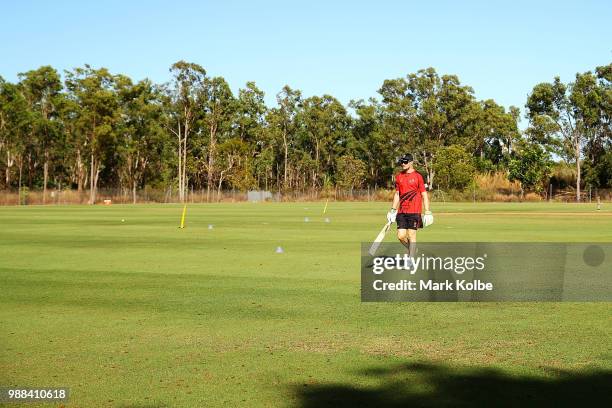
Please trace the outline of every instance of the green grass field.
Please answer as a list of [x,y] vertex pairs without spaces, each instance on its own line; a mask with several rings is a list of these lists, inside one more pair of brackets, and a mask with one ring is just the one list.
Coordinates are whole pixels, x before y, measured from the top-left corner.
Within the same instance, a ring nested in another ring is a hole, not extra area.
[[[365,405],[392,406],[476,405],[495,399],[511,405],[553,398],[565,403],[575,396],[604,389],[612,379],[612,308],[610,303],[360,303],[359,278],[360,242],[372,240],[384,223],[388,203],[331,203],[324,217],[322,203],[189,205],[185,230],[177,229],[182,207],[177,205],[22,207],[0,207],[0,335],[1,341],[0,386],[69,386],[72,392],[68,407],[351,406]],[[434,204],[435,225],[419,233],[420,241],[499,241],[612,242],[612,212],[609,204],[599,213],[592,204],[456,204]],[[276,246],[283,246],[284,254],[275,254]]]

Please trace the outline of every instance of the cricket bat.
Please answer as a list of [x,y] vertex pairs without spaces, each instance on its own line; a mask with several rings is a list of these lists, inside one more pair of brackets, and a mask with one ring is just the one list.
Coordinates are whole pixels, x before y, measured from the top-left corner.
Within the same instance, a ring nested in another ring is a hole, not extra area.
[[384,238],[390,227],[391,223],[387,222],[376,237],[374,241],[368,252],[372,256],[374,256]]

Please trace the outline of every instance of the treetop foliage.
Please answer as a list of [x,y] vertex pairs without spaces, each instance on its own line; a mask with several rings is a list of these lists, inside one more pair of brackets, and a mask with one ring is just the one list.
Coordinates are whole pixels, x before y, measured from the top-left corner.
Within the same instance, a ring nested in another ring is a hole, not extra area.
[[224,77],[210,77],[201,65],[180,60],[169,67],[170,82],[158,85],[147,79],[134,83],[129,77],[86,65],[64,72],[64,80],[53,67],[47,66],[19,74],[17,84],[0,79],[0,168],[3,174],[1,187],[60,188],[90,189],[90,202],[96,202],[95,190],[100,186],[135,190],[148,186],[178,189],[181,199],[188,188],[206,189],[210,195],[224,188],[290,190],[323,189],[334,185],[350,189],[368,186],[392,188],[396,157],[406,152],[412,152],[431,189],[460,189],[468,187],[475,172],[507,171],[527,189],[539,191],[548,176],[551,156],[576,164],[579,189],[581,181],[597,187],[612,187],[609,175],[612,98],[612,64],[576,75],[575,81],[565,85],[558,78],[535,85],[526,100],[525,111],[528,127],[519,131],[520,109],[513,106],[507,109],[491,99],[478,101],[471,87],[461,83],[456,75],[439,75],[434,68],[423,69],[400,78],[383,80],[377,98],[353,100],[346,106],[329,94],[304,97],[301,91],[286,85],[276,94],[276,106],[266,107],[263,91],[250,81],[234,95]]

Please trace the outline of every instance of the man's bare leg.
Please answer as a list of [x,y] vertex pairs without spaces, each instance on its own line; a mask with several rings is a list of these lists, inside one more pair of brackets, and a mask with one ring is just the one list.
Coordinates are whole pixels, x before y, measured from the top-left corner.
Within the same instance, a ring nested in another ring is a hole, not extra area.
[[410,246],[410,241],[408,237],[408,230],[406,229],[398,229],[397,231],[397,235],[398,239],[402,245],[404,245],[408,250]]
[[408,229],[407,232],[409,243],[408,249],[409,251],[409,255],[414,261],[416,254],[416,235],[417,231],[412,229]]
[[407,248],[409,256],[414,260],[416,253],[416,230],[408,229],[398,229],[397,232],[398,240]]

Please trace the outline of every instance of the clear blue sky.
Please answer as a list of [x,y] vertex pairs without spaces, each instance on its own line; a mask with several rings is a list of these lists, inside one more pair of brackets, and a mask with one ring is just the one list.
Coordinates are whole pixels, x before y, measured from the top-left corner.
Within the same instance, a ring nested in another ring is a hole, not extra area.
[[560,75],[564,81],[571,81],[576,73],[612,62],[612,1],[323,1],[315,0],[298,2],[282,1],[61,1],[7,1],[3,3],[0,30],[0,76],[15,82],[18,73],[48,64],[62,70],[88,63],[96,67],[105,66],[113,72],[126,74],[137,80],[148,77],[157,82],[167,82],[169,65],[180,59],[199,63],[212,75],[224,76],[235,91],[251,79],[265,92],[268,104],[272,104],[276,93],[286,84],[302,90],[305,95],[329,93],[346,103],[351,99],[374,97],[384,78],[396,78],[429,66],[443,73],[457,74],[463,83],[472,86],[479,99],[493,98],[505,106],[516,105],[523,109],[526,97],[533,85]]

